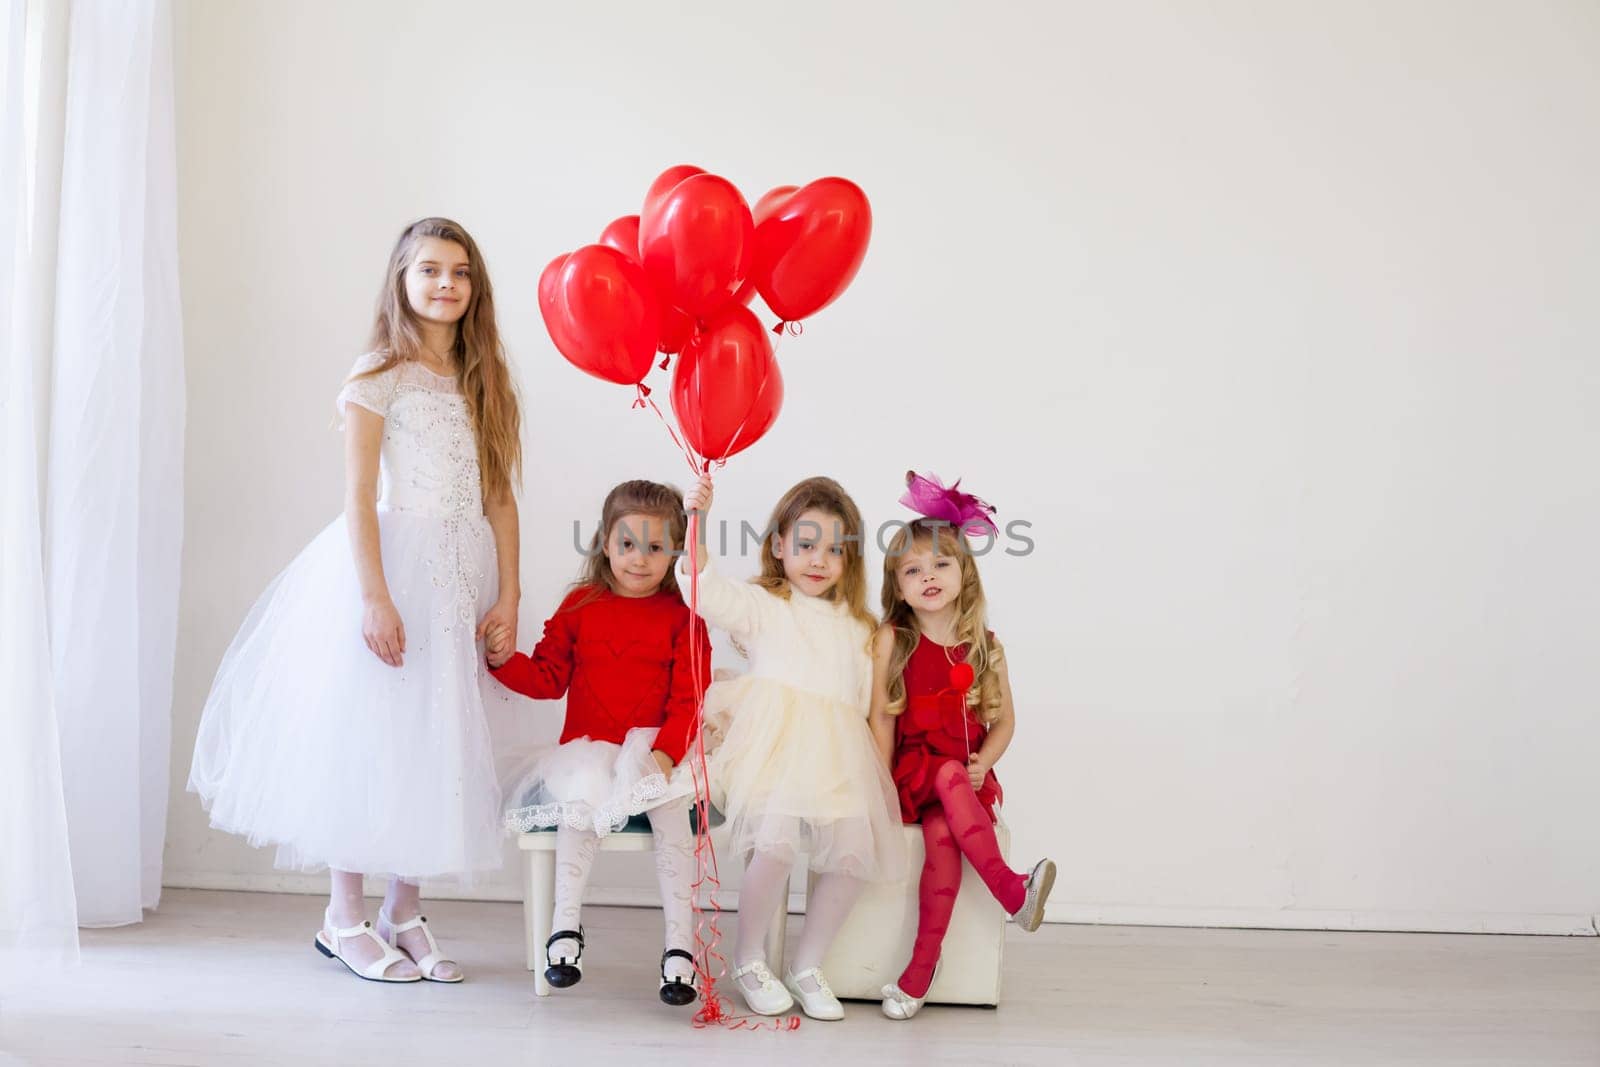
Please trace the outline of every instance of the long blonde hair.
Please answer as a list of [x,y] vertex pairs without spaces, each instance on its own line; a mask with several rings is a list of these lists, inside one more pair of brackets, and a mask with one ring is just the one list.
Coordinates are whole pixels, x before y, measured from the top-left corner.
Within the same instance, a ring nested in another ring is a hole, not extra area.
[[444,218],[426,217],[406,227],[394,246],[377,304],[369,349],[381,357],[380,363],[353,378],[363,378],[383,373],[403,361],[417,358],[423,347],[418,319],[406,296],[405,277],[421,240],[430,237],[454,242],[466,249],[471,292],[466,311],[457,324],[453,354],[459,366],[459,384],[467,404],[475,437],[485,500],[508,495],[520,481],[522,460],[518,401],[497,327],[492,288],[484,259],[475,241],[459,224]]
[[998,669],[1002,652],[986,628],[987,606],[975,558],[963,535],[946,523],[920,518],[902,527],[890,542],[884,558],[881,598],[885,625],[892,630],[893,644],[888,673],[888,713],[897,715],[905,710],[907,699],[904,671],[922,635],[912,606],[900,595],[897,568],[912,546],[926,546],[936,553],[958,558],[963,586],[956,602],[956,643],[967,645],[966,661],[973,669],[975,681],[967,696],[967,705],[984,725],[991,725],[1000,715],[1002,700]]
[[[575,603],[574,608],[589,603],[604,590],[619,593],[614,575],[604,552],[616,523],[625,515],[642,514],[662,520],[666,525],[670,551],[684,548],[687,524],[682,493],[674,487],[645,480],[630,480],[613,487],[603,503],[600,524],[591,540],[583,568],[569,591],[588,588],[592,592]],[[675,566],[665,574],[659,591],[679,593]]]
[[825,599],[845,604],[853,616],[866,625],[869,635],[877,627],[877,620],[867,607],[865,567],[862,542],[864,526],[859,509],[849,495],[837,481],[825,477],[811,477],[795,485],[778,501],[769,520],[762,543],[760,573],[751,581],[784,600],[792,594],[782,565],[773,548],[774,535],[786,538],[804,512],[812,509],[837,516],[841,521],[845,564],[840,580],[825,594]]

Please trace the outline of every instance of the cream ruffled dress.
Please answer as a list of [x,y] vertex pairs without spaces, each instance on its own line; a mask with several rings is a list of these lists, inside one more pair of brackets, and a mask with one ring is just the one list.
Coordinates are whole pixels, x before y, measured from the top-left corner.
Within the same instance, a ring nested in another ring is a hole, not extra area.
[[[721,576],[709,562],[699,577],[699,612],[708,623],[727,630],[750,655],[750,671],[737,678],[712,684],[706,695],[704,725],[709,754],[707,765],[712,801],[726,816],[734,850],[741,855],[756,850],[807,856],[811,870],[843,872],[869,881],[904,878],[907,860],[895,790],[874,744],[867,720],[871,689],[870,628],[841,604],[792,591],[787,599],[755,585]],[[687,603],[690,585],[686,560],[680,562],[679,585]]]

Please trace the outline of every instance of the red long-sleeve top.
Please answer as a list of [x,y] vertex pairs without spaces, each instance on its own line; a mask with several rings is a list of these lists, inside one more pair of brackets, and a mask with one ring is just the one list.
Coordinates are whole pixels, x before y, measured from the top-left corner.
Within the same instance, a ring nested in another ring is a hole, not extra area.
[[702,638],[700,646],[699,690],[694,683],[690,612],[677,593],[666,591],[636,599],[586,587],[572,591],[544,627],[544,634],[530,656],[518,652],[492,674],[505,686],[532,699],[568,698],[561,743],[585,737],[620,744],[631,728],[660,727],[653,747],[679,763],[692,741],[698,705],[711,675],[709,643]]

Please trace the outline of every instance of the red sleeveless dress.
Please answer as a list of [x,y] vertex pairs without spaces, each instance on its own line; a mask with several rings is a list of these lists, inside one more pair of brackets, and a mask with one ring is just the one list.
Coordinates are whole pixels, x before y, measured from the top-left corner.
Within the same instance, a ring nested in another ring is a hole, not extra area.
[[[965,768],[970,753],[977,753],[987,735],[987,729],[966,706],[964,692],[952,686],[952,665],[965,661],[968,645],[945,647],[922,635],[904,670],[908,705],[896,719],[896,743],[891,769],[904,823],[919,823],[924,808],[940,803],[934,787],[934,774],[943,763],[953,760]],[[994,805],[1002,799],[1002,792],[993,771],[989,771],[976,795],[994,822]]]

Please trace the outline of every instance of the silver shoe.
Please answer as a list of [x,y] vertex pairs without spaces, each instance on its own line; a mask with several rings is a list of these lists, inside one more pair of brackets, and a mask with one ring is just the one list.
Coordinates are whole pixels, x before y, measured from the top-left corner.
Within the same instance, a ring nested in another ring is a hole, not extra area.
[[1018,926],[1026,932],[1036,931],[1043,921],[1045,905],[1054,883],[1056,875],[1056,865],[1049,858],[1039,861],[1027,879],[1025,902],[1013,916]]
[[882,1001],[881,1008],[883,1015],[894,1020],[908,1020],[917,1015],[927,998],[915,998],[904,992],[896,982],[884,985],[881,990]]
[[908,1020],[915,1016],[926,1002],[942,966],[942,958],[937,961],[929,983],[928,992],[921,998],[913,997],[903,991],[897,981],[883,986],[880,991],[882,999],[881,1009],[883,1014],[890,1019],[902,1021]]

